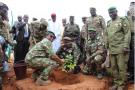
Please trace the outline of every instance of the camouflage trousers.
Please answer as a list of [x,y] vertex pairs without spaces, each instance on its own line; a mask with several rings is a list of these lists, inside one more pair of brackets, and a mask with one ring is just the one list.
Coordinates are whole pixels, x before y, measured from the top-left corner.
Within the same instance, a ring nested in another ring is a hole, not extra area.
[[93,58],[95,59],[90,60],[87,62],[86,63],[86,64],[83,68],[83,73],[86,74],[97,74],[101,72],[102,72],[101,64],[104,62],[102,61],[104,61],[102,56],[100,55],[98,55]]
[[129,56],[130,55],[126,54],[120,53],[122,54],[111,54],[109,55],[110,59],[109,57],[111,63],[111,67],[113,79],[114,84],[118,86],[121,86],[127,84],[125,83],[127,79],[126,76],[127,68],[127,64]]
[[27,60],[26,63],[31,67],[36,69],[37,70],[33,73],[32,77],[34,77],[32,78],[36,80],[37,78],[41,78],[43,80],[48,80],[50,72],[55,68],[58,66],[57,62],[54,61],[48,58],[42,57],[38,57],[34,58],[30,59],[32,60]]

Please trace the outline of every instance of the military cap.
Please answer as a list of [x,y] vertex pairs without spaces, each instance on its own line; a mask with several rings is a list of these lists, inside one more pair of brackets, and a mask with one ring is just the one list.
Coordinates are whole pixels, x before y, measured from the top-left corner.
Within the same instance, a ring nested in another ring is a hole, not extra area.
[[47,35],[51,35],[54,36],[54,40],[56,37],[54,33],[55,32],[49,31],[47,31]]
[[116,7],[111,7],[107,10],[110,12],[111,11],[115,11],[116,9]]
[[44,20],[39,22],[41,22],[41,25],[48,26],[48,22]]
[[96,8],[94,7],[90,7],[90,10],[96,10]]
[[94,31],[95,32],[97,31],[93,28],[89,28],[88,31],[90,32]]
[[71,41],[73,40],[69,37],[64,37],[63,40]]

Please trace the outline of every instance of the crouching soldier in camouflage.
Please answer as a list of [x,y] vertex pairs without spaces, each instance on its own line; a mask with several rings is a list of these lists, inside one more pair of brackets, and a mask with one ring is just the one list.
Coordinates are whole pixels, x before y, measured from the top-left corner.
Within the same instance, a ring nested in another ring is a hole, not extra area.
[[55,55],[52,49],[52,43],[56,37],[54,33],[50,31],[48,31],[47,34],[46,38],[45,38],[34,46],[28,53],[26,56],[25,61],[28,65],[29,66],[36,69],[37,70],[33,73],[33,77],[36,81],[36,84],[39,85],[46,85],[50,83],[52,81],[48,80],[50,72],[55,68],[59,66],[57,65],[61,65],[63,62],[62,58],[61,60],[57,55]]
[[64,37],[62,41],[63,41],[61,46],[56,53],[61,59],[65,59],[67,55],[72,55],[73,56],[73,60],[75,61],[73,61],[76,65],[74,68],[73,72],[74,74],[79,73],[80,69],[81,70],[79,66],[79,60],[78,62],[80,54],[81,53],[79,48],[77,46],[75,42],[74,43],[70,37]]
[[101,79],[103,76],[103,69],[101,68],[101,64],[104,62],[105,58],[105,53],[104,44],[103,40],[99,37],[98,36],[95,29],[88,29],[88,41],[87,39],[85,44],[86,54],[86,64],[83,69],[83,73],[86,74],[96,74],[98,79]]

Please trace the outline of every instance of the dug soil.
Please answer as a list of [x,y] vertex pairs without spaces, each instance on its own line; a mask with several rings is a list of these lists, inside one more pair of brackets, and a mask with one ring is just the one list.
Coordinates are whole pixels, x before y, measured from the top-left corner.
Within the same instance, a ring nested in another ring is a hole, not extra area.
[[[27,69],[27,77],[24,79],[20,80],[16,80],[16,78],[13,70],[12,69],[8,75],[9,78],[10,76],[10,79],[6,79],[5,77],[4,87],[3,90],[108,90],[109,84],[110,79],[108,78],[107,77],[101,80],[99,80],[95,77],[94,76],[90,76],[84,75],[80,73],[78,74],[74,74],[66,73],[60,70],[55,70],[51,73],[50,78],[52,82],[52,83],[46,86],[37,86],[33,80],[31,79],[31,75],[33,71],[32,69]],[[134,84],[129,84],[128,86],[128,90],[134,90]]]

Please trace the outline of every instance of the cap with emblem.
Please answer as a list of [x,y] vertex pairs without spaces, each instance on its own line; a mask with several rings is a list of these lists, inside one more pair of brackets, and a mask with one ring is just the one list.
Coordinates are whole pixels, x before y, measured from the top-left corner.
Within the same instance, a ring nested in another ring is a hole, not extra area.
[[109,12],[116,11],[116,7],[110,7],[108,10]]

